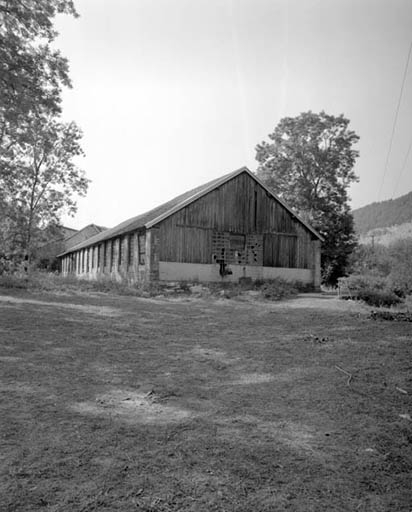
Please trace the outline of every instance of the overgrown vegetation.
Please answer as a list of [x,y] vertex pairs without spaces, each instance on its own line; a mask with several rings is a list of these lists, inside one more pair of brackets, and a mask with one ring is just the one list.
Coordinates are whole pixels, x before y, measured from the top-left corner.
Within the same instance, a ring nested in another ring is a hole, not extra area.
[[353,254],[351,264],[352,272],[348,277],[339,279],[339,286],[342,293],[347,296],[361,299],[372,306],[389,306],[398,304],[412,295],[412,239],[406,239],[395,242],[388,247],[380,245],[360,245]]
[[339,285],[340,293],[343,298],[350,298],[362,300],[368,305],[377,307],[392,306],[400,303],[401,299],[389,288],[386,280],[382,277],[371,274],[353,274],[348,277],[339,279]]
[[87,292],[93,292],[110,293],[120,295],[131,295],[138,296],[147,294],[148,295],[159,293],[159,288],[155,286],[134,286],[128,283],[119,282],[109,279],[89,280],[78,279],[72,276],[63,276],[59,273],[45,272],[37,270],[32,270],[27,273],[24,270],[11,273],[3,273],[0,277],[0,287],[7,288],[16,288],[42,292],[70,293]]
[[171,297],[188,295],[200,297],[217,297],[229,299],[253,297],[270,301],[282,300],[293,296],[300,292],[309,291],[310,287],[297,282],[286,281],[280,278],[239,283],[224,282],[203,284],[186,282],[158,283],[142,283],[120,282],[106,278],[101,278],[94,280],[86,280],[78,279],[72,276],[63,276],[57,273],[34,270],[27,272],[23,269],[12,273],[7,272],[0,276],[0,287],[11,289],[12,288],[44,292],[66,293],[93,292],[144,297],[167,296]]

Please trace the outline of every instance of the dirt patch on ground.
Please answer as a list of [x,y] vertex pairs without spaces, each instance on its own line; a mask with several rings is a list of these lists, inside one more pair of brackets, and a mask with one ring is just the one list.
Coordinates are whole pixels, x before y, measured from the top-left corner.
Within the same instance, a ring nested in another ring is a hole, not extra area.
[[358,314],[362,313],[366,314],[369,313],[370,308],[369,308],[358,301],[348,301],[342,300],[337,296],[331,295],[317,294],[302,294],[288,300],[269,304],[275,308],[302,309],[313,309],[321,311],[354,312]]
[[238,379],[231,381],[227,382],[228,385],[244,385],[259,384],[264,383],[271,382],[275,380],[275,376],[270,374],[249,373],[241,375]]
[[310,373],[313,373],[313,369],[309,370],[301,368],[291,368],[284,371],[272,374],[268,374],[250,373],[241,374],[237,380],[229,381],[225,384],[230,385],[246,385],[267,383],[272,382],[283,383],[290,382],[294,382],[298,380],[307,378]]
[[166,424],[184,421],[193,416],[192,412],[175,406],[157,403],[153,395],[116,389],[104,394],[97,396],[94,401],[76,403],[71,406],[72,410],[81,414],[87,414],[95,416],[103,416],[118,420],[125,421],[133,424],[137,423],[146,424]]
[[244,437],[246,432],[249,437],[263,436],[266,440],[270,439],[274,442],[281,443],[296,450],[307,450],[313,452],[317,450],[319,441],[318,440],[321,435],[320,430],[316,431],[307,425],[297,422],[278,420],[280,421],[261,421],[254,416],[246,415],[239,415],[231,418],[225,421],[218,422],[218,434],[229,439],[236,439],[240,437]]

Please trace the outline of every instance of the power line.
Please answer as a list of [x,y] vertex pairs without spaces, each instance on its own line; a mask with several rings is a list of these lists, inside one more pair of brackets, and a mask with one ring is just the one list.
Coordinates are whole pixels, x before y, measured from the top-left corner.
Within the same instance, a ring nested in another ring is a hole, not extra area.
[[412,138],[411,140],[404,160],[399,174],[397,180],[396,184],[393,191],[392,198],[393,198],[395,194],[401,178],[403,175],[404,170],[405,170],[409,155],[411,151],[412,147]]
[[412,51],[412,41],[411,41],[404,71],[399,97],[395,114],[390,141],[385,163],[384,170],[381,183],[379,190],[378,197],[378,202],[380,199],[381,193],[384,182],[388,168],[388,165],[392,147],[396,126],[402,98],[408,70],[410,58]]

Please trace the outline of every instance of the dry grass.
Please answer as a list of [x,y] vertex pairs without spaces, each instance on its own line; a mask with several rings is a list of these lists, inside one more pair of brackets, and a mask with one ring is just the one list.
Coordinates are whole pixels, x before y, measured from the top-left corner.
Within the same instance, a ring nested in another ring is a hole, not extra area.
[[[0,454],[0,511],[16,511],[197,511],[410,511],[412,496],[410,481],[412,466],[412,371],[411,324],[370,320],[366,307],[312,295],[277,304],[190,299],[170,300],[83,294],[73,296],[33,294],[23,290],[4,290],[0,302],[1,377],[0,426],[2,448]],[[335,364],[353,375],[348,386],[348,378],[335,368]]]

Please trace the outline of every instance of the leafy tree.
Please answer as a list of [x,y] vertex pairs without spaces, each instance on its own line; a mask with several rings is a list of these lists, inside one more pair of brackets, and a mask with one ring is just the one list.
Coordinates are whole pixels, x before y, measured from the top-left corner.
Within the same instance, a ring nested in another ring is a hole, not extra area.
[[293,118],[289,117],[283,118],[269,136],[270,142],[265,141],[256,146],[256,158],[259,163],[257,175],[268,187],[281,197],[318,231],[325,239],[322,248],[322,270],[323,282],[334,285],[339,277],[344,274],[349,256],[356,244],[352,214],[348,202],[348,186],[357,179],[353,169],[358,153],[352,146],[360,139],[353,131],[349,130],[349,120],[342,115],[336,117],[322,112],[318,114],[309,111]]
[[43,115],[58,115],[61,110],[61,88],[71,86],[68,74],[68,62],[51,44],[57,35],[53,25],[53,19],[59,12],[77,16],[72,0],[0,0],[0,150],[9,149],[24,131],[30,114]]
[[15,148],[14,163],[3,182],[4,190],[8,198],[12,198],[12,202],[8,205],[9,211],[14,213],[15,221],[15,232],[19,233],[20,238],[17,244],[24,253],[30,256],[36,241],[47,226],[58,223],[60,214],[64,211],[70,214],[76,212],[76,204],[72,194],[85,195],[88,183],[83,171],[78,168],[73,159],[83,154],[80,144],[80,140],[82,135],[75,123],[62,123],[52,118],[47,123],[42,119],[33,121],[28,130]]
[[88,181],[74,163],[73,158],[82,154],[80,144],[81,132],[74,123],[62,123],[59,119],[61,112],[61,93],[63,87],[71,87],[68,71],[68,61],[52,46],[57,34],[53,24],[56,14],[67,14],[77,16],[72,0],[0,0],[0,243],[3,253],[9,257],[24,256],[29,258],[36,241],[45,228],[58,224],[60,214],[64,211],[72,214],[75,210],[74,194],[85,195]]

